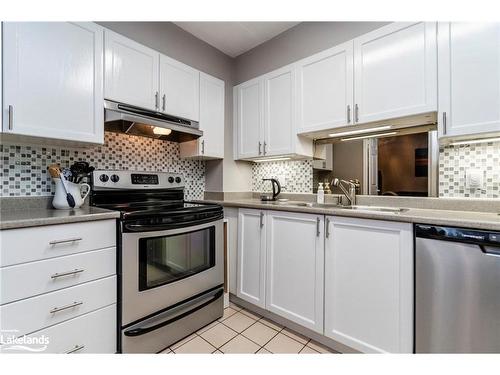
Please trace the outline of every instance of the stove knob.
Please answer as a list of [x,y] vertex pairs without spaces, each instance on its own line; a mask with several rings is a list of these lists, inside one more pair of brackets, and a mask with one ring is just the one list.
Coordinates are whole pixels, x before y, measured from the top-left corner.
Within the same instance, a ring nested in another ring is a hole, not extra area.
[[176,177],[175,180],[176,183],[181,183],[181,178],[180,177]]
[[111,181],[115,183],[119,181],[119,176],[115,174],[113,174],[113,176],[112,174],[110,178],[111,180]]
[[101,182],[107,182],[109,179],[108,175],[104,174],[101,174],[99,178]]
[[173,183],[174,181],[174,177],[169,177],[168,180],[169,183]]

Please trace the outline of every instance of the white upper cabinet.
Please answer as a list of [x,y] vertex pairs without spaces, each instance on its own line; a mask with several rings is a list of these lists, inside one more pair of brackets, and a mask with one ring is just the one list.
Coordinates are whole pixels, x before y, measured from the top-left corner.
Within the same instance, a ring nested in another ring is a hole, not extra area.
[[159,109],[159,53],[147,47],[109,30],[105,30],[105,98],[107,99],[153,110]]
[[200,90],[199,71],[189,66],[161,54],[160,57],[160,84],[161,102],[159,106],[162,112],[195,121],[199,121],[200,111]]
[[415,23],[406,23],[396,22],[354,39],[354,87],[355,97],[354,120],[357,124],[429,112],[437,110],[437,59],[436,36],[436,23],[423,22]]
[[439,132],[441,136],[465,136],[500,131],[500,23],[440,23],[438,27],[439,105]]
[[103,118],[103,28],[93,23],[45,22],[29,22],[15,23],[5,22],[3,26],[3,102],[2,106],[3,132],[20,135],[93,143],[104,143]]
[[297,136],[296,115],[296,72],[295,65],[289,65],[236,86],[233,93],[235,97],[234,104],[236,131],[235,136],[236,147],[235,154],[237,159],[273,158],[279,156],[284,156],[292,158],[301,157],[312,157],[313,153],[312,140]]
[[291,65],[270,73],[264,77],[264,96],[265,100],[264,113],[264,129],[263,154],[267,156],[272,156],[290,153],[292,149],[294,140],[296,138],[295,129],[295,119],[294,106],[295,92],[294,88],[295,82],[295,73]]
[[350,41],[314,55],[302,60],[297,63],[297,87],[298,133],[318,131],[352,124],[353,96],[353,42]]
[[283,212],[269,211],[267,215],[267,225],[266,229],[267,241],[266,309],[310,329],[323,334],[323,301],[324,281],[323,277],[324,265],[324,216],[318,215]]
[[325,274],[325,335],[341,343],[363,352],[413,353],[413,243],[412,224],[352,218],[332,217],[326,216]]
[[237,158],[241,159],[261,156],[263,153],[263,123],[264,119],[263,106],[263,84],[261,79],[257,78],[239,85],[235,88],[236,102],[236,108],[232,109],[236,111],[237,141],[237,149],[238,151]]
[[265,245],[266,234],[265,215],[263,211],[247,209],[240,209],[238,215],[237,283],[237,290],[236,295],[240,298],[256,305],[265,309],[266,258],[266,243]]
[[198,139],[180,144],[180,156],[184,158],[217,159],[222,159],[224,156],[224,141],[225,93],[225,82],[221,80],[204,73],[200,73],[200,120],[199,122],[200,128],[203,132],[203,136]]

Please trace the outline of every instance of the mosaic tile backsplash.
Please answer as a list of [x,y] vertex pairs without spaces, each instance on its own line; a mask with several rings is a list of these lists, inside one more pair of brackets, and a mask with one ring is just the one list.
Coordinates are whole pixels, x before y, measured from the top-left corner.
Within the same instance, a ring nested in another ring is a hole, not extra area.
[[[439,172],[439,195],[442,197],[454,197],[458,198],[462,197],[483,198],[500,198],[500,142],[490,142],[463,146],[455,146],[443,147],[440,149]],[[468,168],[479,169],[483,170],[484,176],[484,186],[480,189],[466,189],[466,172]]]
[[[468,198],[500,198],[500,142],[490,142],[457,147],[449,146],[440,148],[439,169],[439,197]],[[252,166],[253,184],[253,192],[264,192],[270,189],[270,184],[262,182],[262,178],[274,177],[279,179],[285,192],[311,193],[313,188],[313,178],[312,161],[284,161],[280,162],[257,163]],[[480,189],[466,189],[466,171],[470,168],[484,170],[484,186]]]
[[253,179],[252,184],[252,192],[266,192],[271,190],[271,183],[262,181],[263,178],[276,178],[281,182],[283,192],[306,193],[311,193],[313,188],[313,170],[312,161],[306,160],[304,161],[285,161],[258,163],[253,164],[252,169],[252,175]]
[[205,188],[205,162],[179,159],[179,144],[149,138],[106,132],[104,145],[85,148],[71,148],[55,146],[0,144],[0,154],[2,158],[2,164],[0,172],[0,179],[2,187],[0,196],[30,196],[53,195],[55,187],[47,170],[47,166],[53,163],[58,163],[63,167],[68,167],[76,161],[81,160],[87,161],[97,169],[102,169],[156,171],[162,171],[182,174],[186,183],[185,194],[186,199],[202,199]]

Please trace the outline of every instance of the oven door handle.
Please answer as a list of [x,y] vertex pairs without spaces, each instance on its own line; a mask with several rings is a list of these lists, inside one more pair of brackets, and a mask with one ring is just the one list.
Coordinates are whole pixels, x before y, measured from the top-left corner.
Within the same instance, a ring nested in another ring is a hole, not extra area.
[[170,224],[158,225],[133,224],[128,223],[123,225],[125,230],[131,232],[138,232],[157,231],[177,229],[185,227],[189,227],[191,226],[204,224],[216,221],[223,219],[223,214],[216,217],[212,217],[205,219],[189,221],[182,222]]
[[140,336],[148,333],[173,323],[201,309],[212,303],[218,299],[223,295],[223,289],[219,289],[213,296],[213,297],[199,305],[174,317],[159,323],[152,326],[133,328],[125,331],[123,335],[130,337]]

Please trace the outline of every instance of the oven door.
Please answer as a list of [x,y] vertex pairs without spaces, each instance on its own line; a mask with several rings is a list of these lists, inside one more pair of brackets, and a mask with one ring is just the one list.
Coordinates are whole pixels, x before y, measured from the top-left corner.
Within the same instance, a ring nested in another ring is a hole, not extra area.
[[136,232],[128,232],[122,233],[122,326],[126,326],[166,308],[203,292],[221,285],[224,279],[223,268],[223,219],[183,228],[158,231]]

